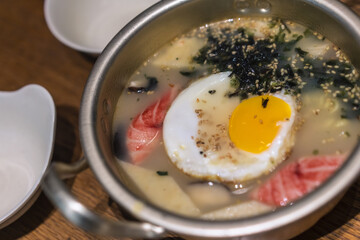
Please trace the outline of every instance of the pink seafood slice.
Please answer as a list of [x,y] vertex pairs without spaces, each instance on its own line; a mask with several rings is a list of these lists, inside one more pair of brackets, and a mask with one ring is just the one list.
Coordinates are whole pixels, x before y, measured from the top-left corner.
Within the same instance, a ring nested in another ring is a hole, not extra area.
[[305,157],[298,160],[287,165],[281,169],[271,178],[254,191],[252,194],[253,199],[254,199],[269,205],[284,206],[298,199],[307,193],[308,193],[317,187],[332,175],[345,160],[345,156],[341,155],[327,155],[325,156],[315,156]]
[[172,87],[169,91],[164,94],[161,98],[149,106],[142,112],[135,117],[128,128],[127,135],[126,145],[132,162],[138,164],[142,162],[144,158],[148,156],[158,144],[161,135],[163,122],[167,111],[178,92],[178,88]]

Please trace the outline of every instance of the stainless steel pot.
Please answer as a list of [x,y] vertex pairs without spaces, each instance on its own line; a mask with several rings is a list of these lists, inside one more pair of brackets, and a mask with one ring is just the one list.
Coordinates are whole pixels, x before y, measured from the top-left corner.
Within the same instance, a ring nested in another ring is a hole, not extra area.
[[[172,232],[184,237],[202,238],[239,239],[288,239],[304,231],[314,224],[319,218],[332,209],[359,174],[360,170],[360,150],[359,145],[344,165],[332,178],[315,191],[309,194],[292,206],[282,208],[275,212],[245,219],[224,221],[208,221],[183,217],[160,209],[137,197],[125,187],[122,181],[123,177],[117,166],[112,150],[111,128],[115,105],[129,77],[147,57],[176,36],[193,28],[213,21],[242,16],[269,16],[293,20],[323,34],[342,49],[350,58],[358,70],[360,66],[360,20],[356,15],[339,2],[334,0],[192,0],[164,0],[149,9],[136,18],[116,35],[99,57],[90,75],[84,92],[80,114],[80,126],[81,140],[85,158],[74,166],[60,165],[53,165],[46,177],[43,186],[47,195],[68,219],[82,228],[99,234],[140,238],[158,238]],[[113,199],[121,206],[142,222],[114,222],[94,214],[74,199],[59,179],[74,175],[86,165],[85,157],[99,181]],[[137,206],[141,206],[141,211]]]

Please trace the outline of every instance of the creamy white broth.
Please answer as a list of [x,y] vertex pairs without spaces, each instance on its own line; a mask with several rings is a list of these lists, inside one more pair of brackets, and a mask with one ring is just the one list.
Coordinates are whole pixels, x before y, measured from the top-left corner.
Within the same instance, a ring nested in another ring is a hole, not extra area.
[[[211,24],[192,31],[176,39],[171,43],[161,49],[144,63],[129,80],[129,86],[146,86],[149,77],[156,78],[157,84],[156,89],[142,93],[130,93],[125,89],[116,106],[113,129],[116,143],[120,141],[125,141],[125,134],[119,135],[118,129],[127,129],[134,117],[145,109],[149,104],[158,99],[170,88],[177,86],[185,88],[198,79],[220,71],[209,64],[202,65],[191,61],[206,41],[206,32],[208,28],[226,28],[235,29],[242,27],[256,38],[260,39],[275,35],[280,29],[268,26],[272,24],[272,19],[240,19]],[[283,165],[304,156],[331,154],[345,154],[350,152],[358,141],[360,131],[357,111],[353,111],[348,99],[334,97],[336,90],[330,91],[333,86],[315,87],[312,78],[316,76],[311,75],[301,78],[305,83],[301,93],[295,96],[301,102],[297,116],[297,129],[295,137],[295,144],[289,157],[270,174],[276,174],[276,170]],[[266,175],[248,182],[220,183],[213,181],[207,181],[189,176],[181,171],[170,161],[162,140],[158,146],[138,167],[151,170],[155,173],[160,171],[173,178],[183,192],[200,211],[193,214],[185,213],[182,214],[213,219],[221,219],[243,217],[259,214],[268,211],[273,211],[275,207],[255,202],[249,198],[249,192],[270,175]],[[300,69],[304,59],[299,55],[307,51],[307,57],[314,60],[313,67],[320,66],[325,62],[332,60],[336,57],[342,61],[347,61],[345,57],[326,39],[298,24],[286,22],[290,33],[283,29],[285,33],[285,41],[289,41],[299,35],[305,36],[289,50],[283,53],[283,61],[287,61]],[[165,203],[157,203],[148,198],[150,202],[160,206]],[[228,214],[229,209],[235,209],[236,213]],[[330,73],[337,68],[334,66],[328,69]],[[358,77],[355,70],[353,76],[348,76],[352,78]],[[241,209],[248,208],[253,210],[245,212]],[[163,198],[167,197],[165,192]],[[355,96],[358,92],[354,91]]]

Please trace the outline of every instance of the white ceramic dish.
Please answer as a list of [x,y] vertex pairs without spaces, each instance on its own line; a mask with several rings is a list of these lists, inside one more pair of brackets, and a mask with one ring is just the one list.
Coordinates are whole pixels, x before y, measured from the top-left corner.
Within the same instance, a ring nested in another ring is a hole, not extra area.
[[50,161],[52,154],[55,131],[55,108],[53,100],[50,94],[42,86],[31,84],[13,92],[0,92],[0,180],[0,194],[1,198],[0,211],[0,230],[17,219],[28,209],[37,198],[40,192],[40,184]]
[[57,39],[64,44],[79,51],[91,54],[100,54],[104,48],[116,33],[132,19],[144,10],[159,1],[157,0],[71,0],[45,0],[44,5],[44,13],[47,24],[50,30]]

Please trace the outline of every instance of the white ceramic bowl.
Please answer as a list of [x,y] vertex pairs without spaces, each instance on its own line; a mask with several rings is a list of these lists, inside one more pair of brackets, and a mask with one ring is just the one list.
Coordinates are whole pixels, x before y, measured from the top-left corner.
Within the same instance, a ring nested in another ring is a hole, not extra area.
[[100,54],[104,48],[117,32],[133,18],[144,10],[159,0],[70,0],[45,0],[44,5],[44,11],[46,22],[50,30],[59,41],[68,46],[79,51],[91,54]]
[[49,93],[41,86],[32,84],[13,92],[0,92],[0,180],[0,194],[1,198],[0,211],[0,229],[6,226],[21,216],[32,204],[37,198],[40,192],[40,184],[47,168],[52,154],[55,128],[55,108],[53,100]]

